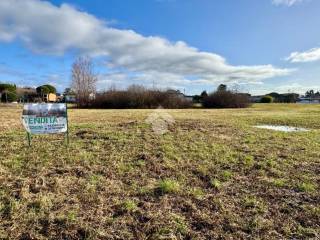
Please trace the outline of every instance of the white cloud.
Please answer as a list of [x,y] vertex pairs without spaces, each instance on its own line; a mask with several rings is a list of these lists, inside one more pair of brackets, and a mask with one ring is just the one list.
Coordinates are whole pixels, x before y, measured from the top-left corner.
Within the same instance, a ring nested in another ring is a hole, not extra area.
[[289,57],[286,58],[286,60],[294,63],[303,62],[311,62],[320,60],[320,48],[314,48],[304,52],[295,52],[291,53]]
[[314,83],[305,84],[305,79],[293,79],[289,82],[287,82],[283,84],[276,85],[265,83],[267,84],[255,85],[247,85],[248,89],[248,91],[253,95],[264,95],[272,92],[285,93],[295,93],[303,95],[307,91],[308,91],[312,89],[315,91],[320,91],[320,84]]
[[213,53],[203,52],[180,41],[172,43],[163,38],[154,36],[145,37],[131,30],[122,30],[111,27],[105,22],[87,13],[78,10],[66,3],[58,7],[48,2],[37,0],[1,0],[0,5],[0,41],[9,42],[18,40],[22,42],[33,51],[40,54],[62,54],[69,50],[75,50],[82,54],[88,54],[92,56],[104,56],[108,58],[108,66],[115,69],[120,68],[140,76],[137,80],[145,81],[156,80],[158,84],[176,81],[190,83],[205,81],[209,83],[222,82],[258,82],[264,79],[287,75],[293,70],[276,68],[271,65],[247,66],[232,66],[221,56]]
[[293,6],[293,5],[301,2],[305,0],[272,0],[272,3],[275,5],[280,5]]
[[311,90],[312,89],[316,91],[320,90],[320,85],[304,85],[300,83],[295,82],[290,84],[277,86],[275,89],[277,91],[286,93],[289,92],[293,92],[303,94],[307,91]]

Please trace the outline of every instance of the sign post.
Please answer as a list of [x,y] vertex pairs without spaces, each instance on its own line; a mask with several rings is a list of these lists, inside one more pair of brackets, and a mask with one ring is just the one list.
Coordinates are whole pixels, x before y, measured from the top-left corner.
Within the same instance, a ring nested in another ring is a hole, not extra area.
[[28,131],[27,133],[28,145],[30,148],[31,144],[31,135]]
[[67,129],[66,133],[67,141],[67,145],[69,145],[69,125],[68,112],[68,108],[67,103],[65,103],[66,113],[66,123]]
[[22,121],[23,125],[27,132],[28,143],[30,147],[31,145],[32,134],[53,134],[64,133],[67,138],[67,144],[69,144],[68,122],[67,105],[59,103],[51,103],[47,104],[25,104],[23,108]]

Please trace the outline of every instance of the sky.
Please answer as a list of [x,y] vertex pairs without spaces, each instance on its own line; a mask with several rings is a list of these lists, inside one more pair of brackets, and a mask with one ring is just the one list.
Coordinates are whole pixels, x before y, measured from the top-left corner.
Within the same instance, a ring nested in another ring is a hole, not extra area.
[[320,19],[320,1],[316,0],[131,0],[53,0],[49,1],[33,0],[0,0],[0,82],[14,83],[20,86],[38,86],[44,84],[53,84],[61,92],[71,84],[71,66],[78,56],[88,56],[92,58],[98,77],[97,90],[103,90],[112,87],[122,89],[132,84],[136,84],[164,89],[174,88],[189,94],[199,94],[204,90],[211,92],[220,84],[226,84],[232,88],[255,95],[273,92],[296,92],[302,94],[310,89],[320,90],[320,33],[319,29]]

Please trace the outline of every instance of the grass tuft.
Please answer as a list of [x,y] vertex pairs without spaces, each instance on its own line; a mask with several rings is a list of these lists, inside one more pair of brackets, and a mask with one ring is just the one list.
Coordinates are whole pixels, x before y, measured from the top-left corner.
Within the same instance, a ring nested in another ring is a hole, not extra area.
[[211,181],[212,188],[213,187],[216,189],[220,189],[222,186],[221,182],[217,179],[214,179],[212,180]]
[[307,182],[301,182],[303,183],[299,183],[298,186],[298,190],[304,192],[310,193],[315,192],[316,188],[316,187],[313,183]]
[[169,194],[176,193],[180,190],[180,186],[178,182],[174,180],[170,179],[164,179],[159,181],[157,190],[162,194]]
[[122,207],[123,211],[128,212],[135,212],[138,208],[137,203],[136,205],[135,201],[131,200],[127,200],[123,202]]

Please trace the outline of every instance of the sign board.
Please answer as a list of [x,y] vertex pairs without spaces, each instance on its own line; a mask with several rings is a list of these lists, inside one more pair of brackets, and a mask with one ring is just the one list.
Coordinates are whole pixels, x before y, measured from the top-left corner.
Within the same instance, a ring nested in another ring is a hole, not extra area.
[[66,104],[54,103],[50,103],[48,104],[25,104],[23,108],[22,121],[25,128],[28,134],[47,134],[64,133],[68,132],[68,126],[67,109]]

